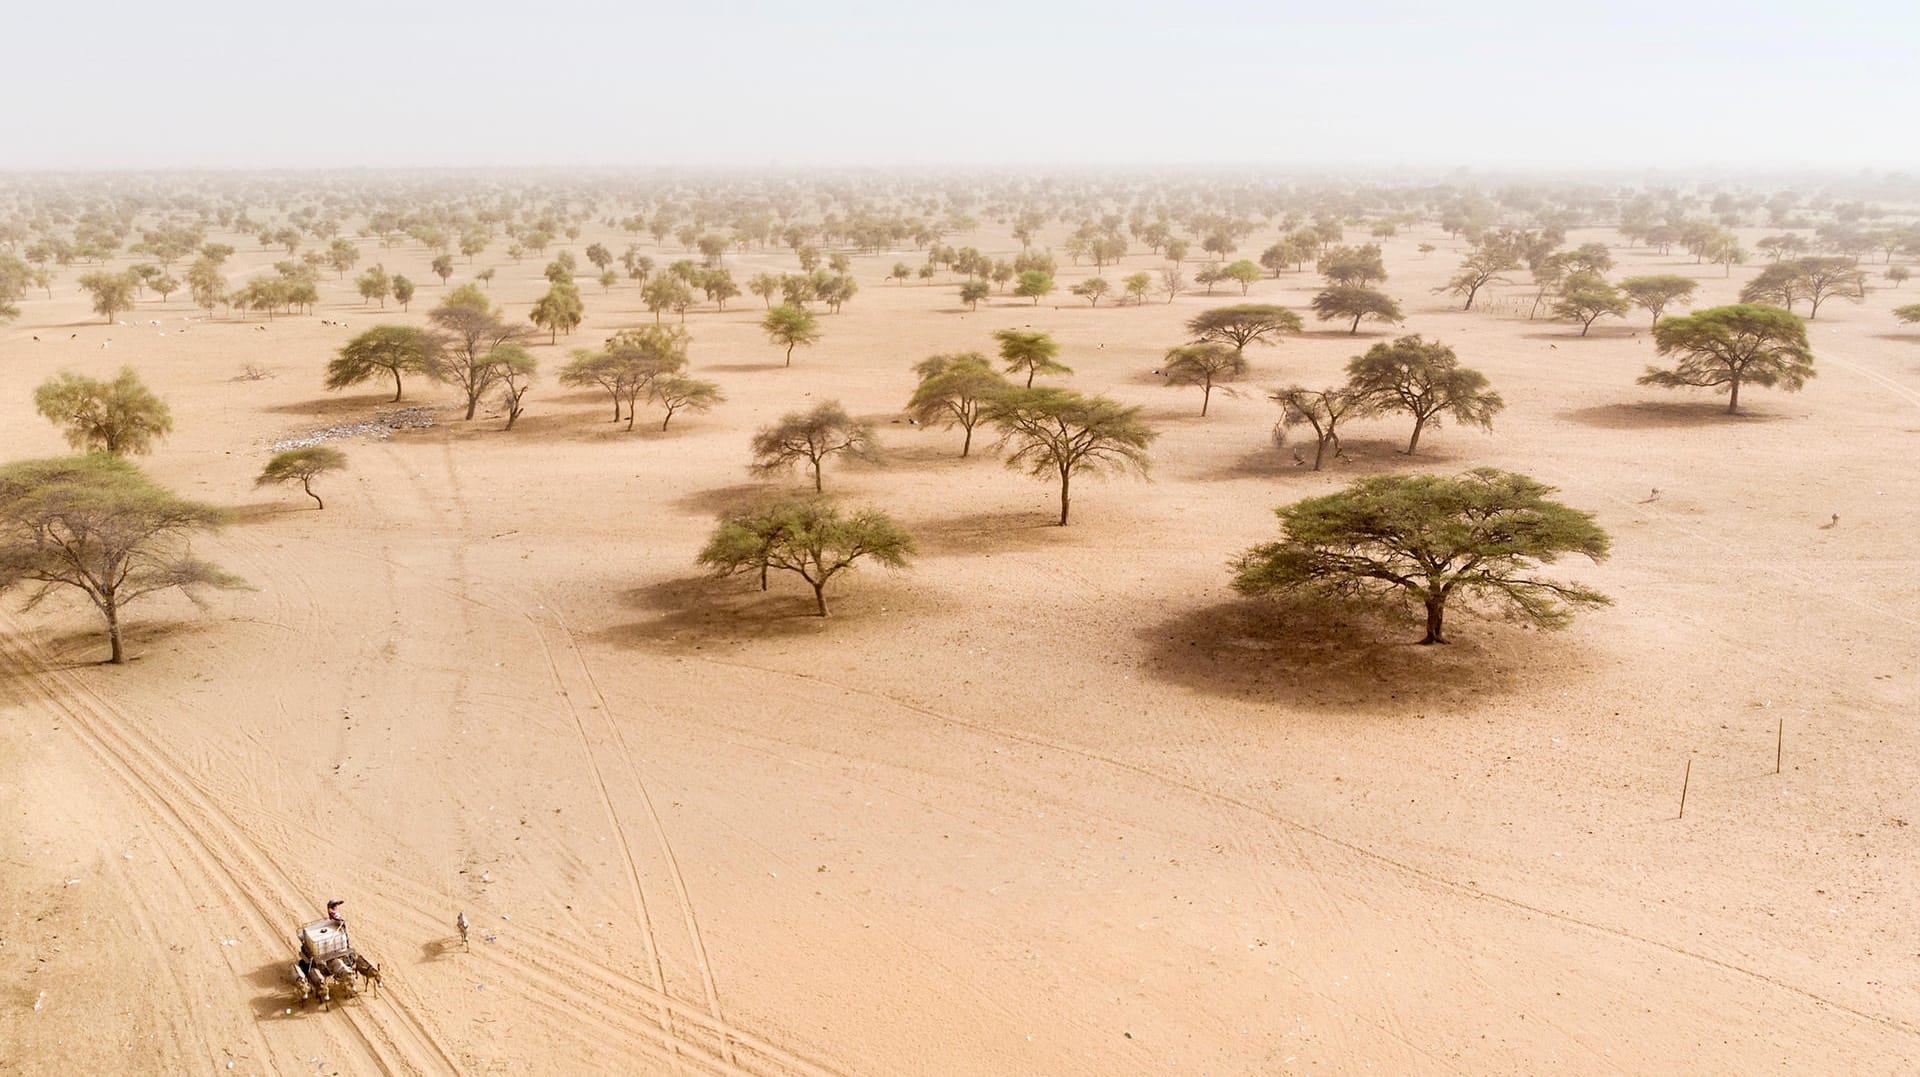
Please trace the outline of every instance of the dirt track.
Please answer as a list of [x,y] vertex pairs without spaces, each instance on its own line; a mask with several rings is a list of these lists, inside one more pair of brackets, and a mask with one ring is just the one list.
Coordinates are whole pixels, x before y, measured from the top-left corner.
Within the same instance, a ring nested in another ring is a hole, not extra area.
[[[897,252],[855,259],[863,290],[787,371],[760,333],[754,296],[689,314],[695,374],[721,382],[729,403],[630,435],[608,423],[604,397],[540,382],[513,434],[494,416],[345,444],[352,469],[323,483],[329,508],[250,485],[274,439],[375,414],[385,394],[320,392],[320,368],[347,335],[381,320],[420,323],[442,288],[424,284],[410,314],[362,309],[349,282],[325,282],[319,317],[181,323],[187,307],[144,302],[126,327],[98,325],[68,282],[0,332],[0,452],[8,460],[63,451],[30,389],[59,368],[100,375],[128,362],[173,405],[177,432],[145,466],[180,492],[240,508],[241,521],[203,547],[256,591],[132,608],[131,667],[101,668],[96,623],[72,602],[0,618],[1,1068],[30,1072],[629,1072],[759,1074],[1270,1072],[1910,1072],[1920,1067],[1920,932],[1904,905],[1916,888],[1915,628],[1920,628],[1920,480],[1909,465],[1920,429],[1920,342],[1887,315],[1901,291],[1826,306],[1811,330],[1821,375],[1800,395],[1753,391],[1745,418],[1724,419],[1716,402],[1632,385],[1653,351],[1641,312],[1577,331],[1507,312],[1450,310],[1430,290],[1457,262],[1456,246],[1436,232],[1388,241],[1389,282],[1414,331],[1451,342],[1508,400],[1491,436],[1447,427],[1424,437],[1415,467],[1511,467],[1555,484],[1614,534],[1609,562],[1562,566],[1618,603],[1553,636],[1463,616],[1447,649],[1295,620],[1231,598],[1224,561],[1276,532],[1271,507],[1405,462],[1397,418],[1357,427],[1347,462],[1313,475],[1270,446],[1264,385],[1331,383],[1344,360],[1386,333],[1312,332],[1254,354],[1257,375],[1238,399],[1163,388],[1150,373],[1187,316],[1238,288],[1115,310],[1060,296],[959,310],[952,289],[883,283]],[[701,581],[691,561],[717,510],[749,492],[746,439],[779,412],[829,398],[881,421],[887,465],[828,469],[828,489],[894,511],[923,548],[907,574],[854,573],[824,623],[789,580],[767,594]],[[1075,387],[1145,404],[1159,430],[1153,480],[1077,484],[1074,526],[1053,528],[1049,486],[958,453],[958,435],[892,424],[925,354],[989,347],[993,328],[1029,325],[1057,335]],[[285,981],[293,926],[343,897],[358,941],[388,970],[381,996],[303,1012]],[[582,279],[589,322],[541,363],[650,317],[629,284],[607,296]],[[1751,274],[1618,247],[1616,272],[1697,273],[1710,306]],[[523,318],[543,263],[498,259],[493,294]],[[1309,272],[1256,283],[1249,298],[1303,308],[1319,281]],[[367,255],[430,282],[420,249]],[[728,258],[740,280],[792,257],[757,252]],[[408,401],[451,406],[447,391],[409,384]],[[947,240],[1008,252],[1000,230]],[[459,909],[476,923],[471,953],[452,938]],[[229,236],[256,269],[277,255]],[[1688,814],[1672,819],[1690,755]],[[276,377],[233,380],[247,362]]]

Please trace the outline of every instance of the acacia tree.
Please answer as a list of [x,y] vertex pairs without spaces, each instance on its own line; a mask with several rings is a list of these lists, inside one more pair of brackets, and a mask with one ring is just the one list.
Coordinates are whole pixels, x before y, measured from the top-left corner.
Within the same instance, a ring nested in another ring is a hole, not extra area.
[[1318,320],[1325,321],[1343,318],[1351,318],[1350,335],[1357,334],[1357,328],[1363,318],[1370,318],[1391,323],[1401,322],[1403,316],[1396,302],[1380,291],[1361,285],[1336,285],[1317,294],[1311,303]]
[[32,587],[25,604],[29,610],[61,587],[79,588],[94,605],[106,622],[112,664],[125,662],[120,616],[124,605],[146,595],[168,589],[181,589],[197,602],[199,587],[239,588],[243,582],[214,565],[192,557],[189,541],[193,533],[217,528],[225,519],[221,509],[181,498],[149,481],[136,466],[114,455],[92,454],[84,456],[26,461],[0,467],[0,593],[25,584]]
[[447,293],[444,303],[429,313],[429,319],[442,336],[441,360],[435,367],[439,379],[459,386],[466,398],[465,419],[472,420],[479,402],[497,384],[499,373],[491,355],[498,346],[520,340],[528,332],[522,327],[504,322],[498,312],[478,289],[469,284],[460,286]]
[[748,280],[748,290],[753,294],[762,298],[768,310],[772,308],[772,298],[782,293],[782,279],[780,275],[768,272],[759,272]]
[[1303,500],[1278,509],[1283,540],[1249,548],[1233,564],[1235,589],[1246,595],[1283,594],[1347,600],[1400,599],[1425,610],[1424,644],[1445,644],[1444,617],[1449,600],[1464,598],[1511,609],[1540,628],[1560,628],[1570,621],[1573,608],[1609,605],[1608,597],[1582,585],[1543,578],[1537,568],[1571,552],[1599,561],[1608,556],[1609,538],[1589,514],[1548,498],[1556,489],[1523,475],[1483,467],[1456,477],[1425,475],[1383,475],[1358,480],[1340,493]]
[[1218,270],[1220,279],[1231,280],[1240,285],[1243,297],[1248,294],[1251,284],[1261,279],[1263,274],[1259,266],[1252,261],[1243,259],[1229,263]]
[[1478,370],[1459,366],[1453,349],[1437,341],[1427,343],[1417,334],[1374,345],[1363,355],[1354,357],[1348,364],[1349,388],[1373,411],[1403,410],[1414,416],[1414,428],[1405,453],[1415,453],[1421,433],[1429,423],[1437,427],[1443,414],[1490,431],[1493,417],[1505,404]]
[[912,537],[884,512],[866,508],[845,516],[828,500],[816,497],[773,502],[724,516],[696,560],[720,577],[746,572],[757,573],[764,591],[769,568],[796,573],[812,587],[819,617],[829,616],[824,590],[833,577],[867,558],[892,569],[904,568],[915,549]]
[[501,402],[507,411],[507,422],[504,430],[511,431],[523,411],[523,399],[530,387],[537,368],[537,361],[525,348],[513,343],[504,343],[491,350],[488,356],[495,382],[500,388]]
[[674,374],[670,374],[649,380],[648,399],[663,406],[666,412],[660,430],[665,431],[674,415],[681,410],[706,412],[726,399],[717,383]]
[[1650,312],[1655,326],[1665,309],[1671,305],[1688,301],[1697,289],[1697,282],[1690,278],[1668,274],[1630,277],[1620,282],[1620,291],[1634,304]]
[[391,280],[383,266],[377,264],[361,274],[356,279],[356,287],[364,302],[377,299],[384,310],[385,297],[391,292]]
[[403,275],[395,274],[391,280],[391,289],[393,297],[403,305],[403,311],[410,310],[410,302],[416,291],[416,286],[410,279]]
[[378,325],[357,335],[343,346],[338,356],[329,362],[325,374],[325,388],[337,391],[382,375],[392,376],[395,386],[394,402],[401,400],[403,388],[402,374],[433,374],[437,372],[442,355],[441,341],[433,334],[415,327]]
[[1841,257],[1815,257],[1796,260],[1793,264],[1798,272],[1804,294],[1810,301],[1809,319],[1817,318],[1818,308],[1826,299],[1838,296],[1857,303],[1865,298],[1865,274],[1856,268],[1852,259]]
[[550,330],[550,343],[557,343],[557,333],[563,329],[571,334],[584,318],[584,305],[578,289],[570,280],[553,283],[548,291],[533,306],[529,313],[529,319],[533,324]]
[[103,272],[93,272],[81,276],[78,280],[80,287],[91,295],[93,308],[96,313],[102,314],[108,323],[113,322],[116,314],[132,308],[138,279],[129,274],[118,274]]
[[1014,291],[1015,296],[1032,298],[1036,307],[1040,298],[1052,292],[1055,287],[1054,277],[1049,273],[1041,270],[1026,270],[1018,274]]
[[1284,445],[1289,429],[1306,424],[1315,432],[1316,448],[1311,467],[1315,472],[1322,468],[1327,448],[1332,447],[1337,458],[1341,453],[1338,428],[1347,418],[1363,416],[1371,410],[1365,397],[1350,388],[1339,387],[1313,391],[1299,384],[1271,392],[1270,399],[1282,407],[1282,418],[1275,426],[1273,434],[1276,445]]
[[1009,329],[997,330],[993,335],[1000,345],[1000,355],[1007,365],[1005,369],[1010,375],[1026,371],[1026,387],[1030,388],[1037,374],[1071,374],[1073,369],[1055,360],[1060,350],[1057,342],[1046,332]]
[[960,284],[958,294],[960,301],[967,304],[970,310],[977,310],[978,302],[989,297],[991,293],[991,285],[985,280],[971,279]]
[[272,456],[253,484],[257,487],[298,481],[306,494],[314,499],[320,510],[324,510],[324,501],[311,487],[311,482],[323,474],[347,468],[346,456],[337,449],[321,445],[315,445],[284,450]]
[[1097,307],[1098,301],[1112,289],[1109,282],[1103,278],[1095,276],[1073,286],[1070,290],[1073,294],[1089,300],[1091,306]]
[[35,409],[49,420],[64,427],[63,434],[68,444],[76,450],[121,456],[151,452],[155,441],[170,433],[172,424],[169,407],[146,387],[130,367],[123,367],[112,381],[103,381],[63,371],[35,389]]
[[1169,387],[1198,385],[1203,387],[1202,418],[1208,414],[1211,393],[1215,385],[1236,381],[1246,376],[1250,368],[1242,352],[1217,341],[1173,347],[1167,352],[1160,371]]
[[451,254],[441,254],[433,258],[430,264],[430,270],[441,279],[444,287],[454,271],[454,263]]
[[1211,308],[1198,314],[1186,323],[1195,343],[1217,342],[1231,344],[1236,352],[1243,352],[1245,347],[1253,343],[1274,344],[1281,333],[1300,333],[1304,326],[1298,314],[1278,306],[1265,304],[1243,304]]
[[[1317,269],[1334,286],[1364,286],[1386,280],[1387,275],[1382,262],[1381,249],[1377,244],[1369,244],[1359,247],[1334,247],[1318,258]],[[1276,257],[1294,252],[1284,250],[1276,250]]]
[[1520,266],[1519,254],[1507,243],[1489,241],[1475,247],[1464,260],[1459,273],[1435,291],[1463,296],[1465,300],[1463,310],[1470,310],[1478,292],[1489,284],[1504,283],[1507,279],[1502,274]]
[[1783,309],[1766,305],[1742,304],[1712,308],[1659,322],[1653,329],[1658,355],[1676,357],[1676,364],[1670,371],[1649,366],[1637,383],[1671,388],[1690,387],[1710,388],[1729,393],[1728,414],[1738,413],[1740,388],[1744,382],[1796,392],[1816,374],[1802,319]]
[[968,457],[974,430],[981,420],[988,401],[1011,388],[1010,383],[994,369],[986,356],[974,351],[953,355],[933,355],[914,367],[920,381],[905,408],[922,425],[961,426],[965,432],[961,457]]
[[1001,444],[1013,448],[1006,460],[1008,468],[1024,469],[1036,477],[1058,476],[1060,493],[1060,526],[1068,525],[1071,478],[1080,471],[1133,470],[1144,475],[1147,469],[1147,447],[1157,435],[1141,418],[1141,407],[1124,405],[1102,396],[1089,397],[1061,388],[1043,387],[1012,390],[992,397],[984,410],[984,418],[1002,431]]
[[1624,317],[1629,309],[1629,301],[1611,284],[1595,273],[1583,271],[1570,275],[1563,285],[1554,309],[1556,317],[1582,323],[1582,337],[1586,336],[1593,322],[1599,317],[1608,315]]
[[823,492],[822,463],[828,456],[843,455],[855,458],[873,458],[880,448],[870,424],[852,418],[837,401],[826,401],[807,412],[789,412],[776,423],[757,432],[752,441],[753,469],[761,474],[781,470],[804,460],[810,469],[815,492]]
[[785,365],[790,367],[793,350],[797,346],[810,346],[818,342],[822,336],[815,314],[803,306],[785,303],[770,309],[761,323],[770,343],[785,348]]

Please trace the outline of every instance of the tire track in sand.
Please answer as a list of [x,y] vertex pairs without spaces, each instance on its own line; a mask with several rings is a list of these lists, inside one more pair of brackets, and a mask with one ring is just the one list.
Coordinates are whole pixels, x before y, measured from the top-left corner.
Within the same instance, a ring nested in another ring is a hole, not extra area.
[[[79,677],[60,667],[10,617],[0,621],[0,668],[69,721],[65,724],[176,839],[197,864],[197,871],[233,913],[253,920],[263,944],[284,934],[286,911],[298,907],[299,888],[281,866],[204,793],[175,759]],[[460,1067],[442,1042],[404,1000],[404,989],[392,999],[393,1021],[381,1019],[369,1006],[343,1007],[344,1023],[359,1041],[367,1061],[386,1073],[460,1072]],[[266,886],[282,907],[273,910],[255,891]]]

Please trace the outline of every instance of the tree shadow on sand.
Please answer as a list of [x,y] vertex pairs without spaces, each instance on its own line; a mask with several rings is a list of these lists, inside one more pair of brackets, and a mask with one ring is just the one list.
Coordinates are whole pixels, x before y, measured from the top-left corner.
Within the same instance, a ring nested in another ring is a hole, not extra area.
[[1461,457],[1423,442],[1416,455],[1406,455],[1404,438],[1342,437],[1342,453],[1336,457],[1330,447],[1320,471],[1311,469],[1316,444],[1310,430],[1302,436],[1291,435],[1284,446],[1269,445],[1244,452],[1204,475],[1211,479],[1320,479],[1342,485],[1353,479],[1391,472],[1412,471],[1456,470]]
[[1452,644],[1422,647],[1418,624],[1385,608],[1351,607],[1306,600],[1236,599],[1190,610],[1138,630],[1146,646],[1145,674],[1207,695],[1372,714],[1471,707],[1475,702],[1511,694],[1526,686],[1536,690],[1542,671],[1571,668],[1564,643],[1546,634],[1450,611]]
[[[774,573],[767,591],[759,590],[757,580],[745,577],[717,578],[700,575],[667,579],[630,590],[621,595],[624,606],[647,615],[643,620],[616,625],[592,634],[594,639],[611,644],[672,652],[698,650],[713,645],[809,637],[828,630],[837,618],[817,616],[811,594],[787,573]],[[838,611],[846,595],[831,590],[829,600]]]
[[1622,403],[1567,410],[1555,414],[1557,419],[1600,429],[1661,429],[1703,426],[1736,422],[1772,422],[1785,417],[1774,413],[1745,410],[1729,416],[1724,405],[1710,402],[1674,401]]

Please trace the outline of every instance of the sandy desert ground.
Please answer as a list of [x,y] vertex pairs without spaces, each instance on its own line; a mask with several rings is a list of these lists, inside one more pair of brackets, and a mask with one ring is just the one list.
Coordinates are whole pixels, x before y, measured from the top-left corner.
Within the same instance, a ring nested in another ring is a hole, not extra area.
[[[24,1073],[681,1073],[685,1074],[1910,1073],[1920,1070],[1920,958],[1915,636],[1920,614],[1920,340],[1887,313],[1914,289],[1829,304],[1810,328],[1820,375],[1799,395],[1753,390],[1732,420],[1716,398],[1634,386],[1653,350],[1643,312],[1578,331],[1495,303],[1468,313],[1430,291],[1457,265],[1462,245],[1428,226],[1386,240],[1387,284],[1414,331],[1449,342],[1507,398],[1493,433],[1442,428],[1407,462],[1398,417],[1356,427],[1347,461],[1311,474],[1270,444],[1266,385],[1326,382],[1385,330],[1322,326],[1254,354],[1256,377],[1200,419],[1198,390],[1165,388],[1151,372],[1188,317],[1238,290],[1094,310],[1064,292],[1032,305],[1004,296],[964,312],[951,284],[885,283],[898,251],[855,257],[860,294],[783,370],[752,295],[689,313],[694,374],[720,382],[730,401],[660,430],[615,428],[603,397],[553,384],[566,350],[651,319],[629,282],[607,295],[583,278],[587,324],[537,355],[548,369],[511,434],[496,413],[462,423],[446,388],[409,384],[435,427],[343,442],[351,469],[321,485],[328,507],[251,483],[274,441],[387,411],[382,390],[323,392],[320,370],[347,336],[379,321],[420,324],[443,289],[417,245],[365,254],[423,283],[410,313],[373,310],[331,278],[315,317],[201,319],[182,296],[104,326],[69,280],[0,332],[0,459],[65,452],[30,390],[62,368],[99,376],[129,363],[172,404],[177,432],[142,466],[173,489],[237,509],[238,522],[198,546],[255,590],[133,607],[129,666],[107,667],[94,615],[67,598],[29,614],[0,610],[0,1070]],[[1385,469],[1482,466],[1529,472],[1597,515],[1616,541],[1609,561],[1564,568],[1616,599],[1559,634],[1458,616],[1453,647],[1417,647],[1415,634],[1304,622],[1232,595],[1225,562],[1276,533],[1273,507]],[[918,358],[990,345],[994,328],[1032,325],[1061,339],[1072,387],[1142,404],[1161,433],[1151,477],[1080,484],[1071,528],[1052,527],[1053,490],[982,455],[958,459],[959,434],[896,424]],[[881,423],[885,465],[829,468],[829,490],[895,512],[922,545],[909,571],[847,576],[824,622],[797,580],[709,583],[692,562],[717,512],[764,484],[746,470],[749,433],[781,412],[828,398]],[[337,896],[386,988],[323,1013],[299,1006],[287,982],[292,929]],[[1700,307],[1729,301],[1748,276],[1581,230],[1615,247],[1616,271],[1698,275]],[[492,293],[518,319],[545,285],[539,257],[513,264],[495,247],[452,279],[497,264]],[[1303,309],[1320,282],[1310,269],[1255,283],[1248,298]],[[737,278],[795,265],[784,249],[727,256]],[[1019,247],[992,224],[946,241],[1005,257]],[[218,235],[241,249],[227,267],[235,282],[285,255]],[[470,953],[451,938],[456,910],[476,921]],[[1141,250],[1108,279],[1161,263]]]

